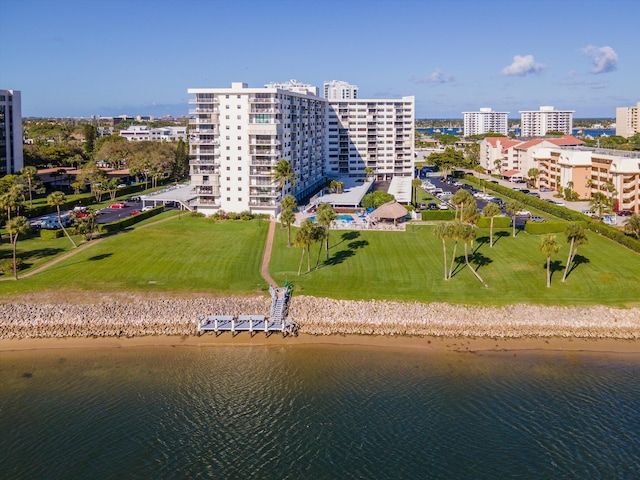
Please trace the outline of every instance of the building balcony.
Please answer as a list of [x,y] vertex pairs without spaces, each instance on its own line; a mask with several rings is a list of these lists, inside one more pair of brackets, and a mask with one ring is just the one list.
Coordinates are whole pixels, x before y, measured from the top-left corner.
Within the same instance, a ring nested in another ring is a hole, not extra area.
[[270,187],[264,187],[260,188],[250,188],[249,195],[253,197],[260,197],[264,199],[271,199],[271,198],[275,199],[277,196],[277,194],[273,187],[269,188]]
[[282,144],[281,140],[274,138],[269,140],[250,138],[249,143],[251,145],[260,145],[277,146],[281,146]]
[[282,154],[281,150],[273,149],[261,150],[263,149],[250,149],[250,155],[255,155],[276,156],[281,156]]
[[198,114],[219,114],[219,110],[217,108],[211,107],[196,107],[198,108],[189,109],[188,113],[191,115]]
[[220,142],[217,140],[219,139],[198,137],[196,135],[191,141],[191,145],[198,146],[218,146]]
[[219,162],[220,163],[218,158],[209,159],[209,158],[202,158],[198,159],[193,159],[189,161],[189,165],[194,166],[200,166],[204,165],[215,166],[219,166]]
[[274,97],[263,98],[259,97],[250,97],[249,99],[249,103],[266,103],[264,104],[271,103],[277,103],[277,99]]
[[249,201],[249,205],[251,206],[264,207],[276,207],[278,203],[274,200],[268,200],[254,199]]
[[197,105],[200,104],[218,104],[219,102],[218,98],[213,96],[209,97],[200,96],[196,96],[196,98],[191,98],[188,100],[188,104],[193,104]]

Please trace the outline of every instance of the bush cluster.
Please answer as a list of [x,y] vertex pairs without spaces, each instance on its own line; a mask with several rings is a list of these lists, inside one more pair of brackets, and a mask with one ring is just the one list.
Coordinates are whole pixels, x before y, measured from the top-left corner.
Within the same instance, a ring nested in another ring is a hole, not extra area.
[[62,229],[51,230],[47,229],[43,229],[41,230],[40,231],[40,237],[43,239],[55,239],[60,237],[64,234],[62,230]]
[[[0,274],[4,274],[8,275],[13,273],[13,258],[6,258],[1,260],[0,261]],[[22,259],[16,257],[16,268],[18,271],[24,268],[24,263]]]
[[[494,228],[509,228],[511,225],[511,218],[504,216],[495,216],[493,224]],[[487,217],[481,216],[477,223],[477,227],[482,228],[490,228],[491,223],[491,219]]]
[[421,219],[425,221],[444,220],[444,221],[449,220],[453,220],[455,216],[455,211],[451,210],[423,210],[419,213],[421,213]]

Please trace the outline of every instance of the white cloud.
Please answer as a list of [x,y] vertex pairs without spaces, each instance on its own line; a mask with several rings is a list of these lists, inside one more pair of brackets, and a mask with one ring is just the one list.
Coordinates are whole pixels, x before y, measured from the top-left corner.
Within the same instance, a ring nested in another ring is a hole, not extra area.
[[592,63],[591,73],[597,74],[610,72],[616,69],[618,58],[617,53],[609,46],[598,47],[590,45],[582,49],[582,55],[591,56],[593,64]]
[[515,55],[512,64],[504,68],[500,72],[501,75],[510,76],[516,75],[521,76],[542,71],[546,66],[542,64],[536,63],[533,55],[524,55],[526,56]]
[[445,83],[455,84],[456,82],[455,78],[452,75],[443,73],[440,69],[437,69],[427,77],[420,78],[412,77],[411,80],[412,82],[420,84],[424,83],[433,84],[447,84]]

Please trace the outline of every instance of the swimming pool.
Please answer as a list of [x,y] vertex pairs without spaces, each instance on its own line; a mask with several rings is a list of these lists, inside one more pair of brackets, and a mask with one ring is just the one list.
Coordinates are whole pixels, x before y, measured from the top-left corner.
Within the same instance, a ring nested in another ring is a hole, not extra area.
[[[335,219],[336,221],[340,221],[353,222],[354,220],[353,216],[351,215],[337,215]],[[312,216],[308,217],[308,219],[314,221],[312,222],[317,222],[317,220],[316,216]]]

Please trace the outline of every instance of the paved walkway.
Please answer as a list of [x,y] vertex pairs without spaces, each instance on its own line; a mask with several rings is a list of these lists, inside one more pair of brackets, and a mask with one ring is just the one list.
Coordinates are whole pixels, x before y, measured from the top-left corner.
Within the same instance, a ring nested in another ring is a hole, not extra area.
[[269,265],[271,256],[272,248],[275,232],[276,225],[277,223],[275,219],[271,219],[269,226],[269,229],[266,242],[265,247],[261,269],[261,274],[262,276],[268,284],[274,287],[278,286],[269,273]]

